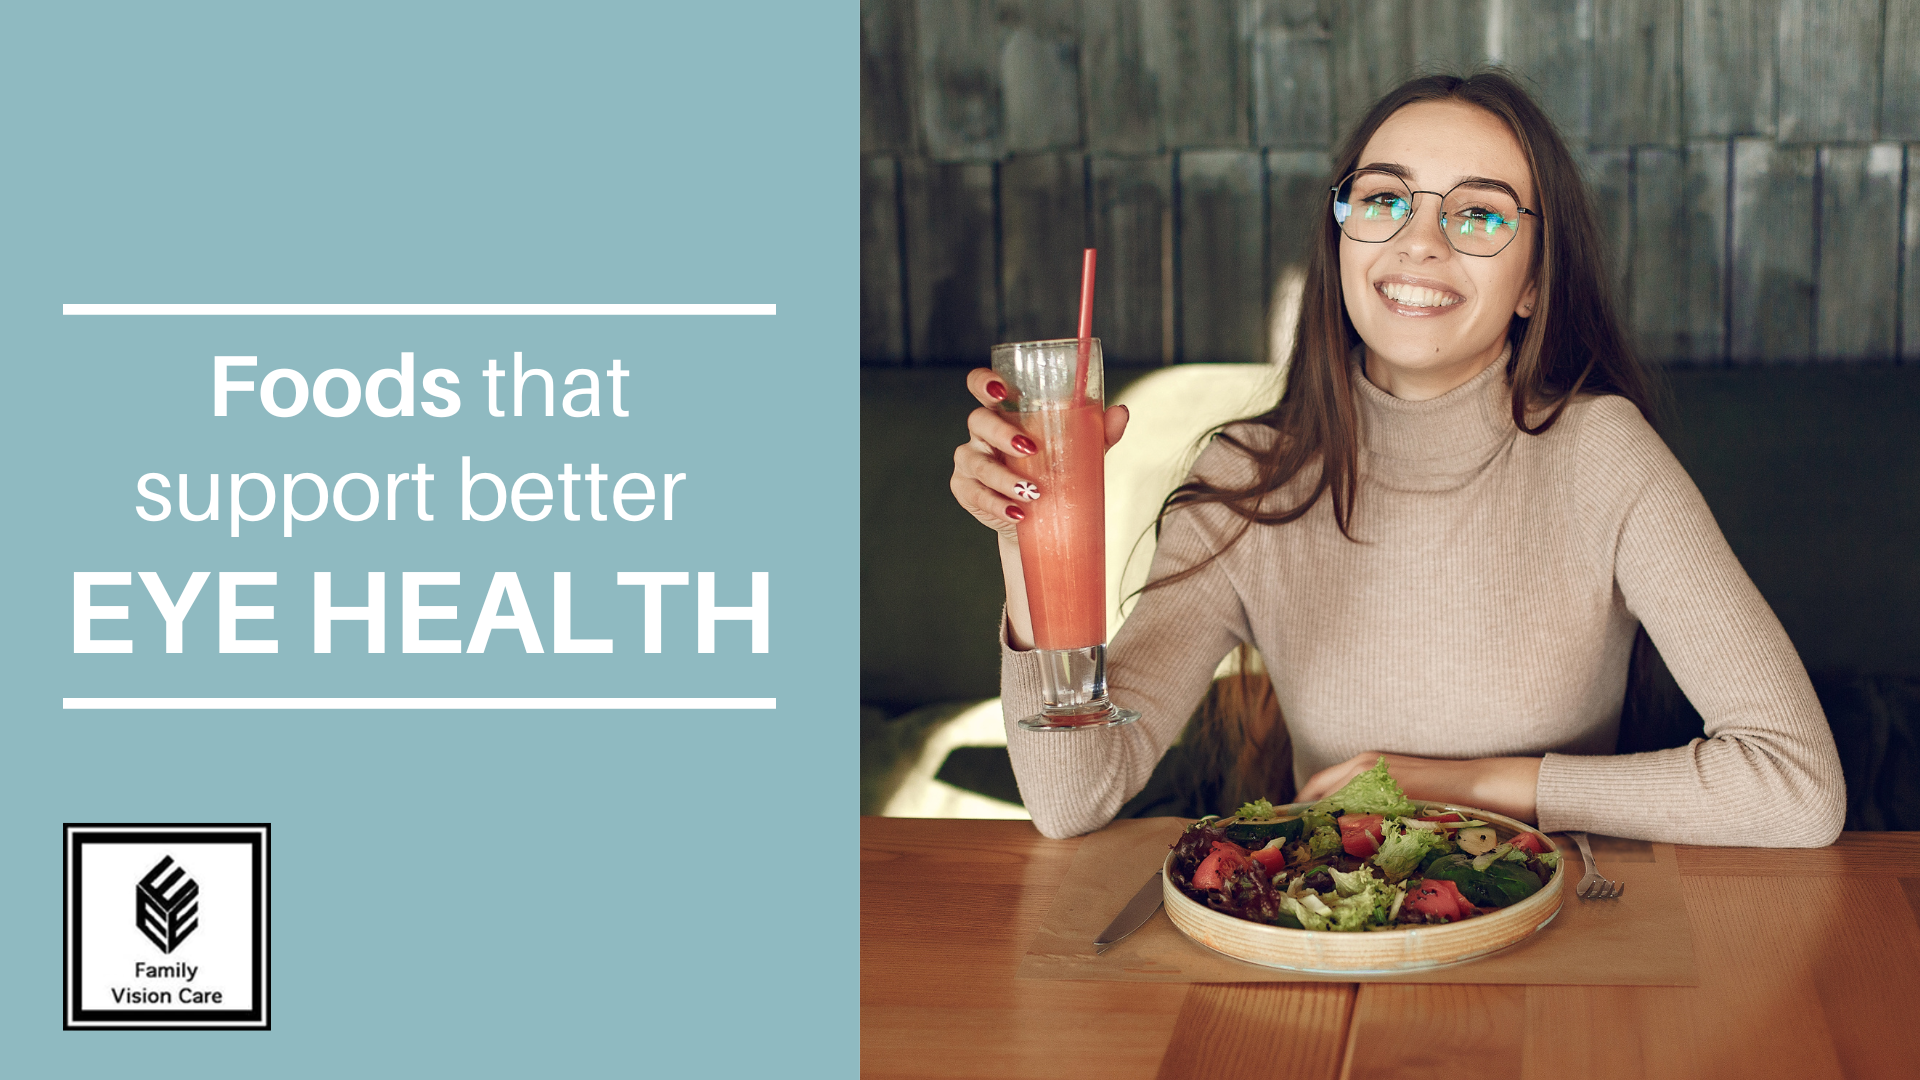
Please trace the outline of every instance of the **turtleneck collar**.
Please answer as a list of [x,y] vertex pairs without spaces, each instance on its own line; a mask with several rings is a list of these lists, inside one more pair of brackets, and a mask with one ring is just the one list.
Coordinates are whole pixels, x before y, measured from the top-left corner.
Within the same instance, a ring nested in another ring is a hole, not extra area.
[[1398,399],[1373,384],[1364,374],[1362,345],[1356,348],[1349,368],[1361,423],[1362,445],[1373,471],[1411,476],[1439,476],[1475,470],[1518,433],[1511,416],[1511,397],[1505,369],[1512,350],[1510,344],[1497,360],[1469,381],[1436,398],[1417,401]]

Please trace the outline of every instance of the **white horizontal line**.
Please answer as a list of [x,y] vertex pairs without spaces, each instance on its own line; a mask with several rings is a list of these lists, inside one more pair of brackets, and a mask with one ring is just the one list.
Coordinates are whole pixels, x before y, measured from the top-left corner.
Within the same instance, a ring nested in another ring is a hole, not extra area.
[[774,698],[486,698],[366,697],[362,698],[230,697],[159,697],[151,698],[63,698],[63,709],[166,710],[196,709],[209,710],[482,710],[772,710],[776,707]]
[[683,315],[776,315],[775,304],[62,304],[62,315],[195,316],[609,316]]

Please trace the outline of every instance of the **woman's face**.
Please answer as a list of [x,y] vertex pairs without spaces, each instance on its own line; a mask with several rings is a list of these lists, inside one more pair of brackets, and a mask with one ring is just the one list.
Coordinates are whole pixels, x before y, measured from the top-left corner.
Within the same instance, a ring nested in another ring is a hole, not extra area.
[[[1439,196],[1415,193],[1411,219],[1386,243],[1363,243],[1343,234],[1340,243],[1341,278],[1347,312],[1367,348],[1367,378],[1388,392],[1410,400],[1436,397],[1474,377],[1500,356],[1512,317],[1530,315],[1536,297],[1529,271],[1540,219],[1523,214],[1516,235],[1501,252],[1488,258],[1463,255],[1451,248],[1439,225]],[[1399,109],[1374,133],[1361,154],[1359,167],[1399,173],[1410,190],[1445,193],[1469,177],[1498,181],[1510,186],[1522,207],[1538,208],[1533,183],[1521,145],[1503,121],[1483,109],[1456,101],[1420,102]]]

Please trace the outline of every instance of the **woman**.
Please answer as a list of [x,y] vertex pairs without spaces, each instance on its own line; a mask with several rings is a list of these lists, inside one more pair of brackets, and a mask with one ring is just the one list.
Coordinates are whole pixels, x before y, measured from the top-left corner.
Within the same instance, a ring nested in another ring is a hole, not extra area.
[[[1503,75],[1417,78],[1387,95],[1365,117],[1336,159],[1337,191],[1309,212],[1319,219],[1286,390],[1276,408],[1220,433],[1164,508],[1150,585],[1109,649],[1110,697],[1144,716],[1136,725],[1059,735],[1008,728],[1021,793],[1041,832],[1058,837],[1100,828],[1143,786],[1207,688],[1220,658],[1244,642],[1260,650],[1291,738],[1300,800],[1325,796],[1383,754],[1409,796],[1479,806],[1558,829],[1691,843],[1818,847],[1834,840],[1844,819],[1844,786],[1834,743],[1804,669],[1783,630],[1730,551],[1697,490],[1649,424],[1647,394],[1605,293],[1597,231],[1577,167],[1546,116]],[[1002,696],[1008,717],[1038,711],[1038,680],[1014,526],[1032,492],[1002,461],[1032,448],[1000,412],[983,406],[970,416],[971,441],[957,451],[953,488],[958,501],[999,533],[1008,597]],[[1706,721],[1706,740],[1653,753],[1614,756],[1631,651],[1642,626]],[[971,372],[968,386],[987,407],[1005,394],[989,369]],[[1109,445],[1125,431],[1124,408],[1107,414]]]

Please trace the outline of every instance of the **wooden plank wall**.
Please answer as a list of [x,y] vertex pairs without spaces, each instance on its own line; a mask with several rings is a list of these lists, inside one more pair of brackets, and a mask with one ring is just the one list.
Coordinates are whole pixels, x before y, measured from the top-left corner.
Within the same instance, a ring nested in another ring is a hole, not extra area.
[[1920,359],[1920,0],[861,0],[861,351],[864,364],[983,364],[991,343],[1071,334],[1081,246],[1101,251],[1095,322],[1111,364],[1268,360],[1274,319],[1304,267],[1303,236],[1320,220],[1335,145],[1378,96],[1412,73],[1499,63],[1523,78],[1585,168],[1619,306],[1644,358],[1689,364]]

